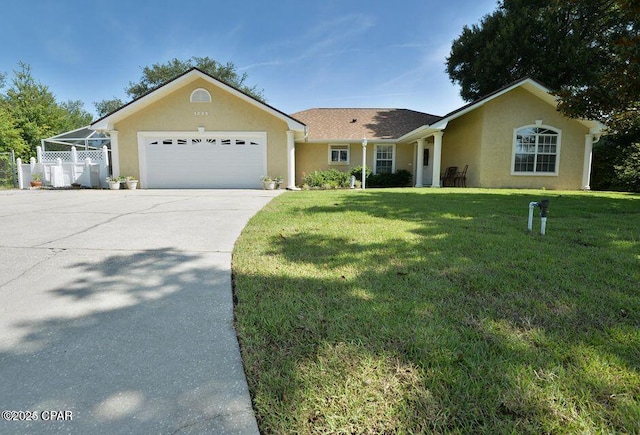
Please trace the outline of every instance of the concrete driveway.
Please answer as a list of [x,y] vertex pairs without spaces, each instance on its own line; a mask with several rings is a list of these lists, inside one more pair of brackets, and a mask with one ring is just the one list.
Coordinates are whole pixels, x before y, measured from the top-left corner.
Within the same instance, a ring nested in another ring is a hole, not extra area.
[[[233,324],[230,264],[233,244],[249,218],[280,192],[252,190],[74,191],[0,191],[0,410],[24,412],[3,414],[0,433],[204,433],[257,433]],[[7,418],[32,421],[3,421]]]

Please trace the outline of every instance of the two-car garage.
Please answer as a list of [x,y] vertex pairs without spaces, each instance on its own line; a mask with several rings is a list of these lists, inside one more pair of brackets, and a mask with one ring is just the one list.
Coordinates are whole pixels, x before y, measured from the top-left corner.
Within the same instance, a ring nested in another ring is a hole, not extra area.
[[261,186],[260,178],[266,174],[266,132],[226,132],[210,133],[160,132],[147,133],[141,132],[138,136],[138,144],[141,182],[148,188],[255,188]]
[[287,187],[295,187],[295,139],[305,137],[306,125],[269,105],[195,68],[94,122],[89,128],[110,135],[112,172],[113,176],[130,176],[140,178],[139,188],[262,188],[261,177],[283,177]]

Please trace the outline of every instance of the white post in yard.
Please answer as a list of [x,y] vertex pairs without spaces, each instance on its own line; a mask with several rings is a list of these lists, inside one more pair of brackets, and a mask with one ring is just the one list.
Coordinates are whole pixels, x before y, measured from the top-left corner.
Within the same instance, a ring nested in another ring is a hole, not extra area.
[[423,187],[423,177],[424,157],[424,153],[425,139],[420,137],[417,142],[417,155],[415,173],[415,187]]
[[60,187],[64,186],[64,172],[62,162],[62,158],[58,157],[54,166],[50,166],[50,183],[52,187]]
[[362,143],[362,149],[363,153],[362,158],[362,184],[361,184],[363,191],[366,187],[366,153],[367,141],[366,137],[364,137]]
[[22,169],[22,161],[20,158],[16,159],[17,168],[18,180],[18,185],[19,189],[24,189],[24,175]]
[[84,164],[84,168],[83,177],[87,184],[85,184],[91,187],[94,187],[92,182],[91,175],[91,159],[87,157],[85,160]]
[[108,149],[106,145],[103,145],[102,150],[102,162],[104,166],[107,166],[108,164]]
[[535,207],[539,206],[537,202],[530,202],[529,205],[528,224],[527,226],[529,231],[531,232],[533,228],[533,219],[534,207]]
[[70,183],[72,184],[77,182],[77,170],[76,166],[77,160],[77,155],[76,148],[72,146],[71,151],[71,168]]
[[43,159],[42,147],[41,146],[37,146],[36,149],[37,161],[38,163],[42,163],[43,162],[42,158]]

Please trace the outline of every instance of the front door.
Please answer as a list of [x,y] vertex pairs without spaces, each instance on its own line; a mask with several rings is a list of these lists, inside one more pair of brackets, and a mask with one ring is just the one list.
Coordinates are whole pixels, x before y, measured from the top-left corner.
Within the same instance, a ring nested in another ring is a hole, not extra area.
[[433,153],[432,146],[425,145],[423,159],[423,178],[422,182],[423,186],[431,186],[433,181],[433,167],[431,159]]

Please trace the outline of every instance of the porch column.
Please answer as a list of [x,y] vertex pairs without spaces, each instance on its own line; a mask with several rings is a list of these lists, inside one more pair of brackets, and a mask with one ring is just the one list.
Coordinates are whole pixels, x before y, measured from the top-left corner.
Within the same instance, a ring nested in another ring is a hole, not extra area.
[[441,160],[442,138],[444,133],[442,131],[434,132],[434,147],[433,164],[433,168],[432,187],[438,188],[442,186],[440,186]]
[[112,175],[116,177],[120,175],[119,159],[118,134],[118,130],[109,130],[108,133],[110,137],[111,141],[111,151]]
[[415,173],[415,187],[423,187],[423,177],[424,157],[424,153],[425,139],[421,138],[417,140],[417,155]]
[[590,178],[592,162],[592,152],[594,140],[594,134],[585,134],[585,146],[583,168],[582,186],[581,189],[584,190],[590,190]]
[[287,133],[287,189],[294,190],[296,189],[295,182],[295,144],[294,131],[289,130]]

